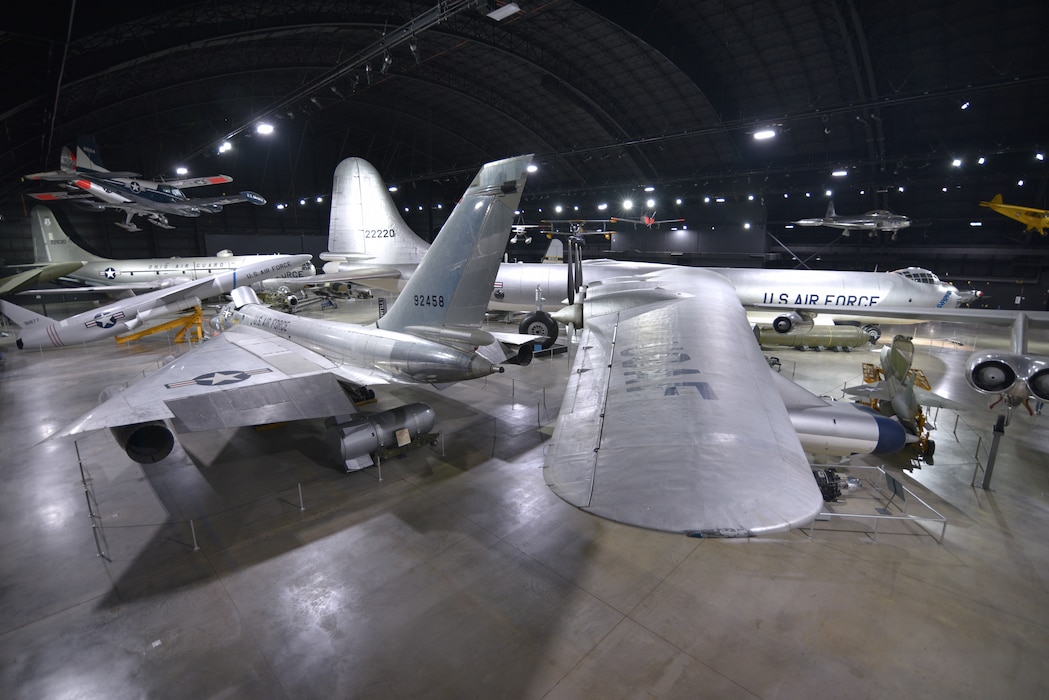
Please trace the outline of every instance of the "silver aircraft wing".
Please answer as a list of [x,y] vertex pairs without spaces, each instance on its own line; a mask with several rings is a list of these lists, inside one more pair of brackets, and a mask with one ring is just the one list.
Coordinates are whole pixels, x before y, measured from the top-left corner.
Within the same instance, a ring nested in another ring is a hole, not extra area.
[[[357,411],[337,380],[350,378],[335,363],[295,343],[265,331],[237,326],[204,343],[150,375],[104,401],[53,437],[72,435],[99,429],[170,419],[178,433],[254,425],[303,419],[353,414]],[[384,379],[372,372],[367,380],[379,384]]]
[[583,304],[589,311],[544,469],[547,484],[564,500],[588,512],[623,523],[653,529],[708,536],[749,536],[785,530],[810,523],[822,509],[822,499],[798,438],[732,285],[716,272],[694,268],[681,268],[654,274],[646,280],[601,285]]

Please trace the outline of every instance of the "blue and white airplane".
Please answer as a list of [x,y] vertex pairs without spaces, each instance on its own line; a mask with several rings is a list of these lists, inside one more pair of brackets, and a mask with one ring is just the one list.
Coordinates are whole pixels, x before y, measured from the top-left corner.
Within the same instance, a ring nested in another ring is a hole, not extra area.
[[197,217],[204,213],[211,214],[219,212],[225,205],[244,202],[263,206],[267,201],[256,192],[244,191],[236,194],[202,198],[188,198],[181,189],[232,182],[232,177],[225,175],[186,178],[161,182],[144,179],[138,173],[109,171],[102,166],[97,145],[92,136],[80,136],[75,156],[66,146],[62,150],[59,170],[29,174],[23,177],[28,180],[57,182],[68,191],[30,193],[31,197],[43,201],[69,201],[77,206],[92,211],[102,211],[109,208],[125,211],[126,221],[117,225],[129,231],[143,230],[131,220],[136,216],[144,216],[159,228],[172,229],[167,216]]

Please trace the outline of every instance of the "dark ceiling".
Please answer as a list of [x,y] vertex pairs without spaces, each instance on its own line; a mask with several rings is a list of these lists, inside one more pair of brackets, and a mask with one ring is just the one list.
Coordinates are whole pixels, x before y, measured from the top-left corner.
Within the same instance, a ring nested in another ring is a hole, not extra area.
[[[1034,155],[1049,144],[1045,104],[1049,74],[1044,38],[1049,2],[758,0],[616,2],[519,0],[521,12],[496,23],[485,12],[506,3],[312,0],[212,2],[123,3],[33,3],[22,28],[1,33],[4,79],[0,136],[0,212],[21,217],[31,204],[22,174],[56,168],[60,148],[93,133],[109,168],[167,177],[181,164],[193,174],[229,173],[234,188],[258,191],[272,204],[328,193],[337,161],[352,154],[372,161],[389,181],[405,185],[397,197],[426,203],[457,198],[466,179],[486,160],[532,151],[541,169],[529,182],[524,206],[576,204],[581,216],[593,216],[595,203],[650,186],[685,197],[764,198],[770,230],[806,249],[823,244],[812,232],[784,231],[783,222],[824,213],[829,188],[840,214],[889,207],[921,223],[907,234],[910,244],[1049,248],[1040,238],[1022,234],[1022,227],[977,206],[1000,191],[1008,202],[1046,207],[1047,164]],[[781,132],[774,140],[754,141],[752,132],[772,124]],[[254,123],[266,117],[277,129],[266,139],[253,133]],[[251,220],[263,229],[277,213],[269,207]],[[214,149],[228,136],[235,148],[220,157]],[[977,234],[968,225],[976,218],[987,223]]]

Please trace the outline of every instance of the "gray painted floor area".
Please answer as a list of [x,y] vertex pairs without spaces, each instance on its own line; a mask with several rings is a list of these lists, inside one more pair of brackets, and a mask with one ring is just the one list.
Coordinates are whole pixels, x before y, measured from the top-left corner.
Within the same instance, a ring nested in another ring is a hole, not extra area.
[[[320,420],[265,430],[240,429],[188,435],[165,462],[145,467],[131,462],[105,433],[77,442],[88,487],[85,491],[72,441],[40,441],[93,406],[101,389],[150,371],[171,350],[165,337],[147,339],[128,349],[107,344],[39,353],[20,353],[5,338],[0,366],[0,438],[4,447],[0,518],[0,696],[8,698],[314,698],[351,697],[517,698],[642,697],[835,698],[1049,696],[1049,548],[1045,535],[1049,521],[1049,416],[1014,415],[1003,440],[991,492],[971,488],[976,454],[985,452],[995,414],[964,383],[964,360],[974,335],[925,326],[918,330],[919,360],[935,389],[965,406],[938,414],[936,463],[900,479],[949,520],[941,545],[937,525],[859,520],[820,522],[814,530],[755,540],[700,540],[624,527],[577,511],[552,495],[542,479],[543,450],[559,406],[569,361],[564,354],[438,393],[424,389],[379,390],[379,407],[428,400],[438,412],[439,443],[373,468],[347,475],[326,461]],[[843,384],[860,383],[862,361],[876,361],[875,353],[803,353],[782,349],[783,371],[814,391],[838,397]],[[857,467],[863,486],[833,509],[877,507],[882,478]],[[1000,334],[976,338],[983,345],[1003,342]],[[743,483],[741,489],[775,488],[774,484]]]

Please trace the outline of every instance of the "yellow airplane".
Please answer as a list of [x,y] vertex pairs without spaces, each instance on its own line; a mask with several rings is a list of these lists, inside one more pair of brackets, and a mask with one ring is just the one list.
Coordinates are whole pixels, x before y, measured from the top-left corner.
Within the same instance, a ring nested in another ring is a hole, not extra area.
[[1013,205],[1003,204],[1002,194],[997,194],[990,202],[981,201],[980,206],[987,207],[1003,215],[1018,221],[1026,225],[1025,231],[1036,230],[1042,235],[1046,235],[1046,228],[1049,224],[1049,210]]

